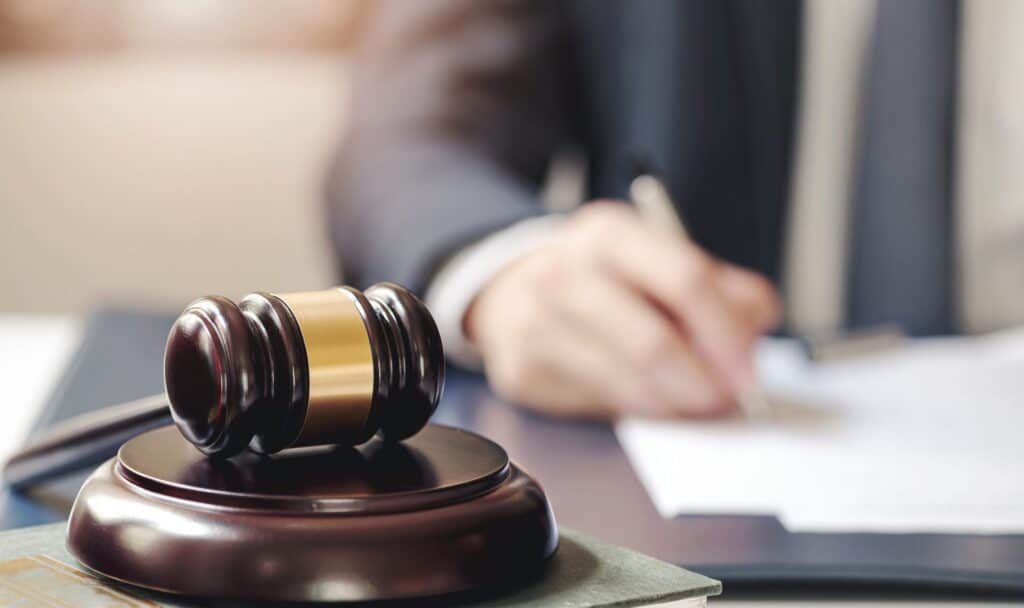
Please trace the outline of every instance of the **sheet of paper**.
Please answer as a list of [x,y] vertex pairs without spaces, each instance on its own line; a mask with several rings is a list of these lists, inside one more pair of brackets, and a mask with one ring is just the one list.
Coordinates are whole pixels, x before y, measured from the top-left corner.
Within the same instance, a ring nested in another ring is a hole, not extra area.
[[38,412],[79,341],[81,329],[79,321],[70,317],[10,314],[0,314],[0,388],[3,396],[0,403],[0,463],[21,445]]
[[733,419],[713,422],[624,420],[616,427],[621,443],[660,512],[667,517],[687,513],[774,514],[792,531],[838,531],[1024,533],[1024,332],[1016,331],[975,338],[917,340],[903,348],[861,358],[818,365],[809,364],[794,341],[765,340],[757,352],[758,370],[772,409],[765,420]]

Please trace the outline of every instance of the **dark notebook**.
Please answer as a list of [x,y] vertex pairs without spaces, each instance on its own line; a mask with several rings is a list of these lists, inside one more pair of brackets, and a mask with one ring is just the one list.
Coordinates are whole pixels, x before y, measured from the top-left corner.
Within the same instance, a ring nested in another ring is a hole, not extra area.
[[[74,416],[113,404],[132,400],[162,391],[162,366],[163,348],[175,315],[112,309],[103,309],[91,315],[85,324],[81,343],[33,425],[34,432]],[[27,496],[5,489],[0,497],[0,529],[4,529],[48,523],[65,519],[78,489],[90,471],[82,471],[41,487]]]

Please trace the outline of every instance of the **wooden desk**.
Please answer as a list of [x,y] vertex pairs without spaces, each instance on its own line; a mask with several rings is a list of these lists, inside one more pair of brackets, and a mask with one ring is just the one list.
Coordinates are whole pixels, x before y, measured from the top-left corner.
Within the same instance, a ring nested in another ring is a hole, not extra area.
[[[825,534],[790,534],[772,518],[695,516],[665,520],[657,514],[608,425],[558,421],[531,414],[497,401],[479,376],[453,371],[436,421],[471,428],[501,443],[512,457],[544,485],[560,522],[603,538],[723,579],[730,596],[718,602],[737,601],[766,608],[782,605],[801,605],[829,589],[838,589],[848,607],[903,593],[899,606],[913,606],[914,597],[933,605],[938,597],[919,595],[929,588],[939,588],[944,598],[952,588],[967,593],[1002,587],[1024,593],[1024,537],[929,535]],[[96,315],[84,329],[84,348],[75,359],[76,370],[57,387],[50,409],[42,411],[39,425],[113,402],[131,399],[160,390],[162,350],[171,316],[109,311]],[[42,489],[31,497],[3,494],[0,527],[14,527],[62,519],[84,474]],[[781,590],[798,595],[771,596]]]

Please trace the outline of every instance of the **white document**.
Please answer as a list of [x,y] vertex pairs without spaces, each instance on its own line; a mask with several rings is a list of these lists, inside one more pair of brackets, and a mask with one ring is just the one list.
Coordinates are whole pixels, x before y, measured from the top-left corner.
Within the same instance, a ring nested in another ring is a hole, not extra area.
[[911,341],[906,347],[867,357],[815,365],[807,361],[794,341],[766,340],[759,345],[756,365],[772,411],[764,420],[682,421],[625,420],[616,427],[619,439],[660,513],[667,517],[686,514],[775,514],[790,531],[834,531],[1024,533],[1024,331],[1017,330],[978,338],[947,338]]
[[79,321],[70,317],[6,314],[0,316],[0,388],[3,396],[0,402],[0,463],[21,446],[42,405],[79,342],[81,330]]

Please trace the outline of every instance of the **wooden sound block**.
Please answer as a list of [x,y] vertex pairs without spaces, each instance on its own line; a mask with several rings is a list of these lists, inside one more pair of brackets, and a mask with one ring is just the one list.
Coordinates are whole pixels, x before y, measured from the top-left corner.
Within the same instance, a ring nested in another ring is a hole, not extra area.
[[138,586],[189,596],[285,601],[359,601],[427,596],[508,584],[517,578],[537,571],[558,546],[557,528],[548,502],[538,483],[510,462],[503,448],[475,434],[433,424],[402,444],[374,440],[357,448],[307,448],[285,451],[270,457],[247,453],[227,460],[206,458],[171,427],[156,429],[126,442],[116,457],[100,466],[84,484],[72,509],[68,530],[68,549],[84,566],[102,575]]

